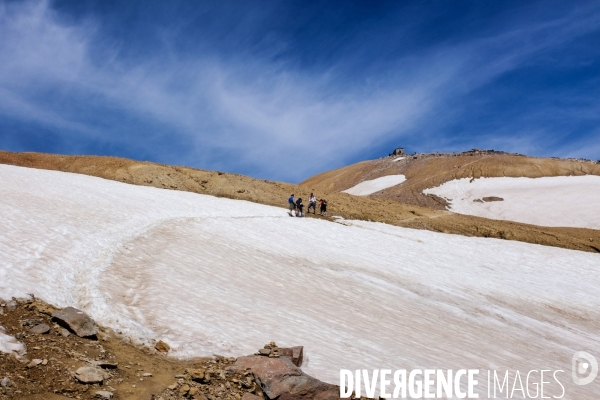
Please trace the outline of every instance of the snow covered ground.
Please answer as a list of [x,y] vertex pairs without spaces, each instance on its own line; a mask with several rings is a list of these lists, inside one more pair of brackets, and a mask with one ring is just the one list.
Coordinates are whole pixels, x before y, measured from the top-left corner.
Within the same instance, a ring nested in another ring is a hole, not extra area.
[[406,179],[404,175],[390,175],[382,177],[371,180],[364,181],[348,189],[342,192],[358,196],[366,196],[379,191],[386,189],[390,187],[395,186],[405,181]]
[[[3,227],[0,237],[0,298],[25,297],[30,293],[60,307],[71,305],[84,309],[102,325],[109,326],[137,342],[150,343],[161,338],[171,345],[175,356],[250,354],[270,340],[282,345],[304,345],[309,360],[304,370],[318,378],[337,384],[340,369],[480,368],[483,379],[487,370],[564,369],[561,379],[570,399],[592,399],[600,390],[600,379],[587,386],[575,386],[570,379],[572,353],[583,349],[600,356],[600,278],[599,255],[510,241],[449,235],[367,222],[341,220],[337,223],[307,218],[289,218],[285,209],[196,194],[129,185],[87,176],[0,165],[0,217]],[[546,394],[559,396],[561,387],[549,385]],[[477,388],[484,394],[486,385]]]
[[16,338],[5,333],[5,329],[0,325],[0,352],[7,353],[14,353],[19,356],[26,354],[26,349],[23,343],[19,342]]
[[[477,216],[493,219],[508,220],[543,226],[577,227],[595,229],[600,229],[600,176],[585,175],[587,176],[529,178],[511,178],[505,177],[477,179],[470,183],[468,178],[450,181],[438,187],[425,190],[424,194],[433,194],[446,199],[450,204],[449,210],[457,213]],[[504,201],[482,202],[473,201],[491,196],[501,197]]]

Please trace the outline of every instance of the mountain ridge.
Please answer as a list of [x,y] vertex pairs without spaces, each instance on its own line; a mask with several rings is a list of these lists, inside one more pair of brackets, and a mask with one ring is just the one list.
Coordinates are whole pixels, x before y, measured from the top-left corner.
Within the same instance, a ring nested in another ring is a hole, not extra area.
[[324,189],[317,183],[305,181],[299,185],[256,179],[241,175],[147,162],[114,157],[61,155],[38,153],[17,153],[0,151],[0,163],[24,167],[53,170],[90,175],[125,183],[191,192],[254,202],[283,208],[287,206],[287,198],[292,193],[307,199],[310,192],[315,192],[318,198],[326,198],[329,203],[329,215],[352,219],[381,222],[403,227],[470,236],[497,238],[592,252],[600,252],[600,231],[591,229],[543,227],[508,221],[501,221],[457,214],[427,206],[402,203],[395,200],[375,196],[359,197]]

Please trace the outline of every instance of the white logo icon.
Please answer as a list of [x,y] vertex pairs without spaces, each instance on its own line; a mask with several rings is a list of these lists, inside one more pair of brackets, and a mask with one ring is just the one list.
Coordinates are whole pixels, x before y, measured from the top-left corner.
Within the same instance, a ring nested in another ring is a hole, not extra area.
[[[596,377],[598,373],[598,363],[594,356],[584,351],[580,351],[575,353],[572,359],[572,374],[573,380],[576,385],[586,385],[592,382]],[[586,374],[588,376],[582,376]]]

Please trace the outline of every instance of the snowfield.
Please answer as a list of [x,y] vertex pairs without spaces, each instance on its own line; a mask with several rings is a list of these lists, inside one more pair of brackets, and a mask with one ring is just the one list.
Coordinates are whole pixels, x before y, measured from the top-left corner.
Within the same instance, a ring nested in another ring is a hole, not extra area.
[[405,181],[406,179],[404,175],[390,175],[382,177],[371,180],[364,181],[342,192],[358,196],[366,196],[371,194],[397,185]]
[[[457,236],[366,222],[342,220],[337,223],[308,218],[289,218],[283,198],[281,208],[184,192],[129,185],[88,176],[0,165],[0,216],[3,228],[0,238],[0,298],[36,296],[61,308],[71,305],[85,310],[102,325],[111,327],[134,342],[150,344],[160,338],[171,345],[176,358],[217,354],[232,356],[252,353],[271,340],[282,346],[304,345],[308,360],[303,369],[317,378],[339,384],[339,369],[481,368],[479,393],[485,394],[484,378],[488,369],[519,371],[547,369],[566,371],[559,376],[569,399],[593,399],[600,390],[600,379],[587,386],[574,386],[570,377],[572,355],[581,349],[600,356],[600,257],[594,254],[502,240]],[[560,395],[560,386],[549,384],[545,395]]]
[[[512,178],[504,177],[475,179],[472,183],[468,178],[449,181],[436,188],[424,190],[424,194],[434,194],[447,200],[450,205],[449,210],[457,213],[477,216],[491,219],[508,220],[542,226],[600,229],[600,176],[587,175],[583,176],[528,178]],[[504,201],[482,202],[474,201],[489,196],[501,197]]]

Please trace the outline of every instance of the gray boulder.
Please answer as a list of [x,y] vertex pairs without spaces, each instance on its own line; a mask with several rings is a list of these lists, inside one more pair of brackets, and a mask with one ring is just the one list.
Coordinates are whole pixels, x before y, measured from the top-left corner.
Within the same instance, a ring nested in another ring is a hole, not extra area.
[[44,324],[38,324],[29,330],[30,333],[39,334],[46,334],[50,332],[50,328],[48,325]]
[[89,384],[101,383],[104,381],[105,375],[103,371],[97,368],[93,367],[80,367],[75,373],[75,377],[78,381],[82,383]]
[[80,337],[86,337],[95,336],[98,332],[98,327],[94,320],[93,320],[84,312],[72,307],[67,307],[64,309],[55,311],[52,315],[60,324],[67,327]]

